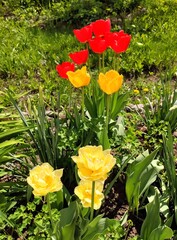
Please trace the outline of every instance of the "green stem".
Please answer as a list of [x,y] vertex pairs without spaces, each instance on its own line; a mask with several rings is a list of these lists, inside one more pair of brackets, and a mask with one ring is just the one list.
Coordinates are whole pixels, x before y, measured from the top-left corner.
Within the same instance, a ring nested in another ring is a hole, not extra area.
[[102,68],[104,72],[104,63],[105,55],[103,51],[102,58]]
[[94,210],[94,202],[95,188],[95,181],[93,181],[92,184],[92,189],[91,202],[91,207],[90,220],[91,222],[93,220]]
[[72,85],[70,83],[69,88],[69,113],[71,111],[71,107],[72,95]]
[[49,214],[52,227],[53,232],[54,230],[54,224],[51,211],[50,198],[50,193],[48,193],[46,197],[48,210]]
[[82,87],[82,104],[81,102],[82,106],[82,122],[84,122],[84,110],[85,106],[84,101],[84,87]]
[[107,93],[106,98],[106,131],[108,135],[108,129],[109,121],[110,109],[111,95],[108,95]]
[[59,240],[60,240],[60,236],[59,232],[57,232],[56,228],[55,230],[55,225],[53,219],[51,210],[50,197],[50,193],[48,193],[46,197],[48,210],[51,224],[52,228],[52,233],[56,238],[54,239]]
[[82,100],[81,105],[81,113],[82,127],[83,125],[82,130],[81,141],[81,145],[83,145],[84,137],[84,110],[85,106],[84,101],[84,87],[82,87],[82,98],[81,102]]
[[99,72],[101,72],[101,54],[99,54]]
[[106,108],[106,116],[105,116],[106,118],[103,129],[101,143],[102,141],[101,145],[102,144],[104,150],[109,149],[110,147],[110,143],[108,134],[109,132],[109,125],[110,111],[111,95],[105,94]]

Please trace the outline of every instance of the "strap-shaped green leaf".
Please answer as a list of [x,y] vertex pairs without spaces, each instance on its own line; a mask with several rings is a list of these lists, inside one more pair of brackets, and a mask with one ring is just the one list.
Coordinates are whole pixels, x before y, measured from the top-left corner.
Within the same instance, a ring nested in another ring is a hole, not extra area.
[[126,190],[126,194],[128,202],[133,211],[138,208],[138,204],[139,200],[140,190],[142,187],[140,186],[141,184],[142,177],[144,172],[148,166],[152,161],[156,155],[158,151],[158,149],[154,151],[149,155],[140,161],[139,161],[136,163],[129,166],[127,173]]

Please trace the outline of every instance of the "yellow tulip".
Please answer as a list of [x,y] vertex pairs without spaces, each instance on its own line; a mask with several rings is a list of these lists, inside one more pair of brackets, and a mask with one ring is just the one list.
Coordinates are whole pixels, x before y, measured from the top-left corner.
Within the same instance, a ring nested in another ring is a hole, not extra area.
[[44,163],[41,165],[39,165],[30,170],[30,174],[28,178],[27,179],[28,184],[34,189],[33,194],[36,196],[46,196],[48,193],[53,192],[59,191],[62,187],[62,185],[61,178],[63,173],[63,169],[55,170],[53,168],[49,163]]
[[[85,180],[81,180],[79,183],[79,184],[75,189],[74,191],[75,193],[79,198],[80,199],[83,206],[84,207],[89,208],[87,207],[91,207],[92,191],[92,181]],[[96,181],[95,184],[94,201],[94,208],[95,210],[100,208],[102,200],[103,200],[104,196],[103,192],[102,194],[104,183],[105,182]]]
[[74,87],[79,88],[85,86],[87,86],[90,82],[90,76],[87,72],[86,70],[86,66],[84,66],[80,69],[79,69],[74,72],[73,71],[69,71],[66,73],[70,82],[71,82]]
[[100,73],[99,76],[98,82],[100,87],[102,91],[109,95],[116,92],[121,88],[123,81],[123,75],[120,75],[117,71],[113,70],[109,70],[111,71],[106,72],[106,74]]
[[89,180],[91,181],[95,181],[99,180],[104,181],[107,177],[108,172],[112,169],[116,162],[116,159],[110,154],[110,150],[103,150],[102,146],[86,146],[79,149],[79,156],[74,156],[72,157],[73,161],[77,164],[78,170],[78,174],[81,179]]

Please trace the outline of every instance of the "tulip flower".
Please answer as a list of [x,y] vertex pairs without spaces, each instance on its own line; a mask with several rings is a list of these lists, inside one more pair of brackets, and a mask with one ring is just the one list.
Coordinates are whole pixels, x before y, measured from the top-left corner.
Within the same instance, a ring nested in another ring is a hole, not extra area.
[[109,31],[110,33],[111,27],[111,23],[110,19],[105,20],[101,19],[99,20],[98,20],[94,22],[91,23],[92,27],[92,30],[94,34],[96,37],[100,37],[105,36]]
[[89,41],[89,45],[92,51],[99,54],[103,53],[107,48],[108,46],[107,42],[104,38],[98,37],[96,37],[94,38]]
[[27,179],[28,184],[34,189],[32,193],[36,196],[45,196],[49,193],[55,192],[61,190],[62,186],[61,179],[63,173],[63,169],[55,170],[53,168],[49,163],[44,163],[41,165],[39,165],[30,170],[30,174],[28,178]]
[[70,53],[69,56],[73,61],[75,63],[79,65],[84,64],[87,62],[89,56],[89,52],[86,48],[86,50],[82,50],[78,52]]
[[79,149],[79,155],[77,156],[73,156],[72,159],[77,165],[78,169],[78,173],[79,177],[83,180],[98,181],[104,181],[107,177],[107,175],[112,168],[115,164],[116,163],[116,159],[110,154],[110,150],[103,150],[102,146],[86,146]]
[[75,69],[74,63],[68,62],[63,62],[62,64],[58,64],[56,67],[57,73],[58,71],[59,76],[65,79],[68,79],[68,77],[66,73],[69,71],[72,71],[72,73]]
[[79,42],[84,43],[88,42],[92,37],[92,26],[90,25],[88,25],[80,29],[74,29],[73,32],[75,36]]
[[71,71],[67,72],[67,75],[69,80],[72,84],[74,87],[79,88],[85,86],[87,86],[90,82],[90,76],[87,72],[86,70],[86,66],[84,66],[80,69],[79,69],[74,72]]
[[123,76],[118,73],[118,72],[114,70],[109,70],[111,71],[106,72],[106,74],[100,73],[99,76],[98,82],[100,87],[102,91],[109,95],[116,92],[121,88],[123,81]]
[[[79,198],[80,199],[83,206],[84,207],[89,208],[87,207],[91,207],[92,193],[92,181],[85,180],[81,180],[79,183],[79,184],[75,189],[74,191],[75,193]],[[101,205],[102,201],[104,197],[104,194],[102,193],[104,184],[104,182],[98,181],[96,182],[95,183],[95,188],[94,190],[95,192],[93,200],[93,205],[95,210],[99,209]]]
[[113,50],[114,51],[117,53],[121,53],[126,51],[130,43],[131,39],[131,35],[126,34],[126,33],[125,34],[123,30],[120,31],[109,36],[109,45]]

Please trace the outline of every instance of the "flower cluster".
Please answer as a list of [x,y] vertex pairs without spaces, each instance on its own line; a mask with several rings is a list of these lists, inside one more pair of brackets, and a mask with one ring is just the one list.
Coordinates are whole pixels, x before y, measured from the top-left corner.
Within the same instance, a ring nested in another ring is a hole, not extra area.
[[101,19],[100,19],[84,27],[79,30],[73,30],[74,34],[79,42],[84,43],[88,43],[91,50],[96,53],[100,54],[104,52],[107,48],[111,48],[114,52],[119,53],[125,52],[127,49],[129,45],[131,39],[131,35],[126,34],[122,29],[118,32],[111,32],[111,23],[110,19],[105,20]]
[[[75,194],[80,198],[81,202],[84,207],[91,207],[92,198],[93,190],[93,182],[95,183],[94,196],[93,201],[93,205],[94,209],[99,209],[101,205],[102,199],[104,198],[104,194],[102,193],[104,185],[104,181],[106,180],[108,174],[115,164],[117,160],[110,154],[110,150],[104,150],[103,152],[102,146],[86,146],[79,149],[79,155],[72,157],[73,161],[77,164],[78,170],[78,174],[81,180],[78,185],[75,189]],[[32,193],[36,196],[45,196],[49,193],[58,191],[62,189],[62,185],[61,178],[63,173],[63,169],[54,170],[52,166],[48,163],[44,163],[35,167],[30,171],[30,175],[27,179],[28,184],[34,189]]]
[[102,194],[104,183],[107,177],[107,175],[116,163],[116,159],[110,154],[110,150],[103,150],[102,146],[86,146],[79,149],[79,154],[78,156],[74,156],[72,157],[73,161],[77,164],[78,170],[78,174],[81,180],[79,184],[75,189],[75,193],[80,199],[84,207],[91,207],[92,187],[92,183],[95,182],[94,208],[95,209],[96,209],[100,208],[102,199],[104,198],[104,195]]
[[[72,83],[74,87],[78,88],[86,86],[90,83],[90,75],[87,73],[86,66],[76,70],[80,65],[86,64],[89,57],[89,49],[95,53],[100,54],[104,53],[110,47],[116,54],[122,53],[126,51],[130,43],[131,39],[131,35],[128,34],[121,30],[118,32],[111,32],[111,23],[110,19],[104,20],[100,19],[80,29],[74,29],[73,32],[77,40],[81,43],[87,45],[86,49],[73,53],[69,53],[69,56],[72,62],[64,62],[56,66],[56,69],[60,77],[67,79]],[[123,80],[123,76],[118,73],[118,72],[114,70],[109,70],[106,74],[100,73],[98,80],[98,83],[102,91],[109,95],[119,90],[122,84]]]
[[[75,189],[75,193],[80,199],[84,207],[91,207],[92,210],[97,209],[101,206],[101,202],[104,196],[102,192],[104,184],[108,174],[115,164],[116,160],[110,153],[110,146],[108,136],[108,129],[111,100],[116,107],[117,102],[113,102],[110,95],[116,92],[121,88],[123,81],[123,76],[119,74],[116,70],[110,70],[104,73],[104,67],[102,67],[103,72],[100,72],[97,81],[100,88],[105,94],[106,104],[106,119],[102,134],[99,140],[100,146],[86,146],[80,148],[78,156],[71,157],[78,167],[78,175],[80,179],[80,183]],[[118,32],[111,32],[111,23],[110,19],[105,20],[100,19],[80,29],[74,29],[73,32],[77,40],[81,43],[87,45],[86,49],[82,49],[81,51],[70,53],[68,55],[72,61],[59,64],[56,67],[59,76],[70,81],[75,88],[82,88],[82,121],[84,121],[84,88],[82,87],[89,85],[91,77],[87,71],[86,64],[89,57],[89,50],[100,55],[109,48],[113,50],[117,54],[125,52],[130,44],[131,35],[126,34],[122,29]],[[36,196],[46,196],[48,193],[58,191],[62,188],[61,177],[63,173],[63,169],[55,170],[47,163],[43,163],[42,165],[36,167],[30,171],[30,175],[27,179],[28,184],[34,189],[32,193]],[[117,97],[113,100],[116,101]]]

